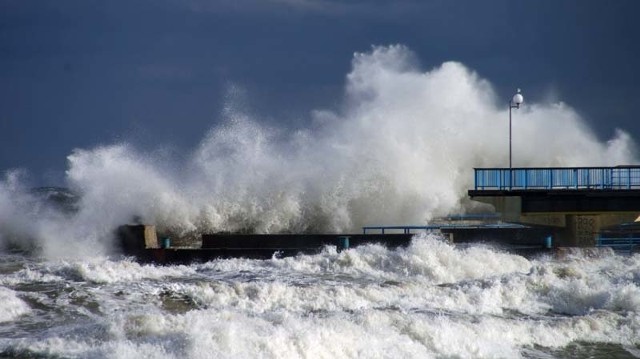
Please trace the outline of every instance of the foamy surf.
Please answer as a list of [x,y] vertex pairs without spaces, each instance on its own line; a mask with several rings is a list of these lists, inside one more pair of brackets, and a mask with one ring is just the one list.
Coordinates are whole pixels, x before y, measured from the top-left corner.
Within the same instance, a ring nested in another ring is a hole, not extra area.
[[572,357],[571,353],[588,353],[596,348],[610,354],[633,356],[640,348],[640,301],[640,256],[623,257],[613,254],[599,258],[573,257],[561,260],[548,257],[528,259],[482,245],[458,248],[434,236],[417,236],[407,248],[389,249],[374,245],[354,248],[338,253],[330,246],[319,254],[267,260],[228,259],[181,266],[140,265],[129,260],[101,258],[76,261],[40,261],[22,266],[2,276],[3,308],[14,308],[0,325],[0,353],[7,355],[28,355],[48,357],[109,357],[128,358],[151,357],[182,358],[229,357],[293,358],[300,357],[397,357],[420,358],[457,357],[495,358],[540,357]]

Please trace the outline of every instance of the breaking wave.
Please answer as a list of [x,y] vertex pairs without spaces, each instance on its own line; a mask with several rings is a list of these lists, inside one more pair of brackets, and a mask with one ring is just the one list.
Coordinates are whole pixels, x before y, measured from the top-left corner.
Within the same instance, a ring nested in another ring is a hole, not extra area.
[[[506,101],[496,95],[490,83],[459,62],[447,62],[428,71],[422,70],[414,54],[404,46],[382,46],[354,55],[351,72],[347,74],[342,106],[337,110],[312,110],[307,129],[293,130],[264,125],[261,117],[245,113],[230,99],[219,120],[187,157],[176,160],[165,157],[162,150],[144,151],[132,143],[121,143],[89,149],[77,149],[69,155],[66,179],[70,188],[81,195],[75,214],[62,216],[46,209],[34,214],[20,204],[27,195],[21,188],[15,174],[10,174],[0,185],[0,222],[5,239],[20,233],[38,238],[50,254],[71,243],[81,252],[95,252],[97,248],[109,249],[105,244],[115,225],[130,222],[133,218],[182,235],[221,231],[270,233],[283,232],[329,232],[352,231],[369,224],[421,224],[450,213],[475,210],[478,205],[466,200],[466,191],[472,184],[474,167],[504,166],[507,162],[508,132]],[[613,138],[605,142],[600,141],[573,109],[565,104],[528,103],[514,114],[514,166],[608,166],[636,163],[634,142],[626,132],[618,130]]]

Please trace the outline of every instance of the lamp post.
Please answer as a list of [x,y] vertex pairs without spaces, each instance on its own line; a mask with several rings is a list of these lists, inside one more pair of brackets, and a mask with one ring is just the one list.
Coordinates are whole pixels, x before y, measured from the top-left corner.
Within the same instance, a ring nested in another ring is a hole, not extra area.
[[523,102],[523,97],[519,88],[518,88],[516,94],[512,98],[509,103],[509,168],[511,173],[512,165],[512,109],[514,108],[518,109]]

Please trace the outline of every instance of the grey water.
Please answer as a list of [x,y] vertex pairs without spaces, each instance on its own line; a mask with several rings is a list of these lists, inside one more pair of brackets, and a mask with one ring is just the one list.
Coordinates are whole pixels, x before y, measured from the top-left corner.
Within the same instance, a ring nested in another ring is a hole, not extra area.
[[265,260],[229,259],[183,265],[162,266],[136,263],[132,258],[99,256],[73,260],[52,260],[21,254],[2,253],[0,268],[0,357],[67,358],[297,358],[302,357],[459,358],[640,358],[640,256],[621,256],[611,253],[588,259],[577,254],[562,260],[550,257],[526,258],[480,244],[458,248],[432,235],[418,235],[407,248],[390,249],[375,245],[359,247],[338,253],[330,246],[317,254]]

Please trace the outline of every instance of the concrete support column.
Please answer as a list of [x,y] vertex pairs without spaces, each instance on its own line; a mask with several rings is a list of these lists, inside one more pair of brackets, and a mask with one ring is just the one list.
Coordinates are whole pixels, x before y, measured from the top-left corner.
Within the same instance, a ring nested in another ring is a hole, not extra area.
[[558,245],[562,246],[581,247],[591,247],[595,245],[596,234],[601,228],[599,217],[596,215],[588,215],[568,214],[566,217],[566,228],[561,232]]

